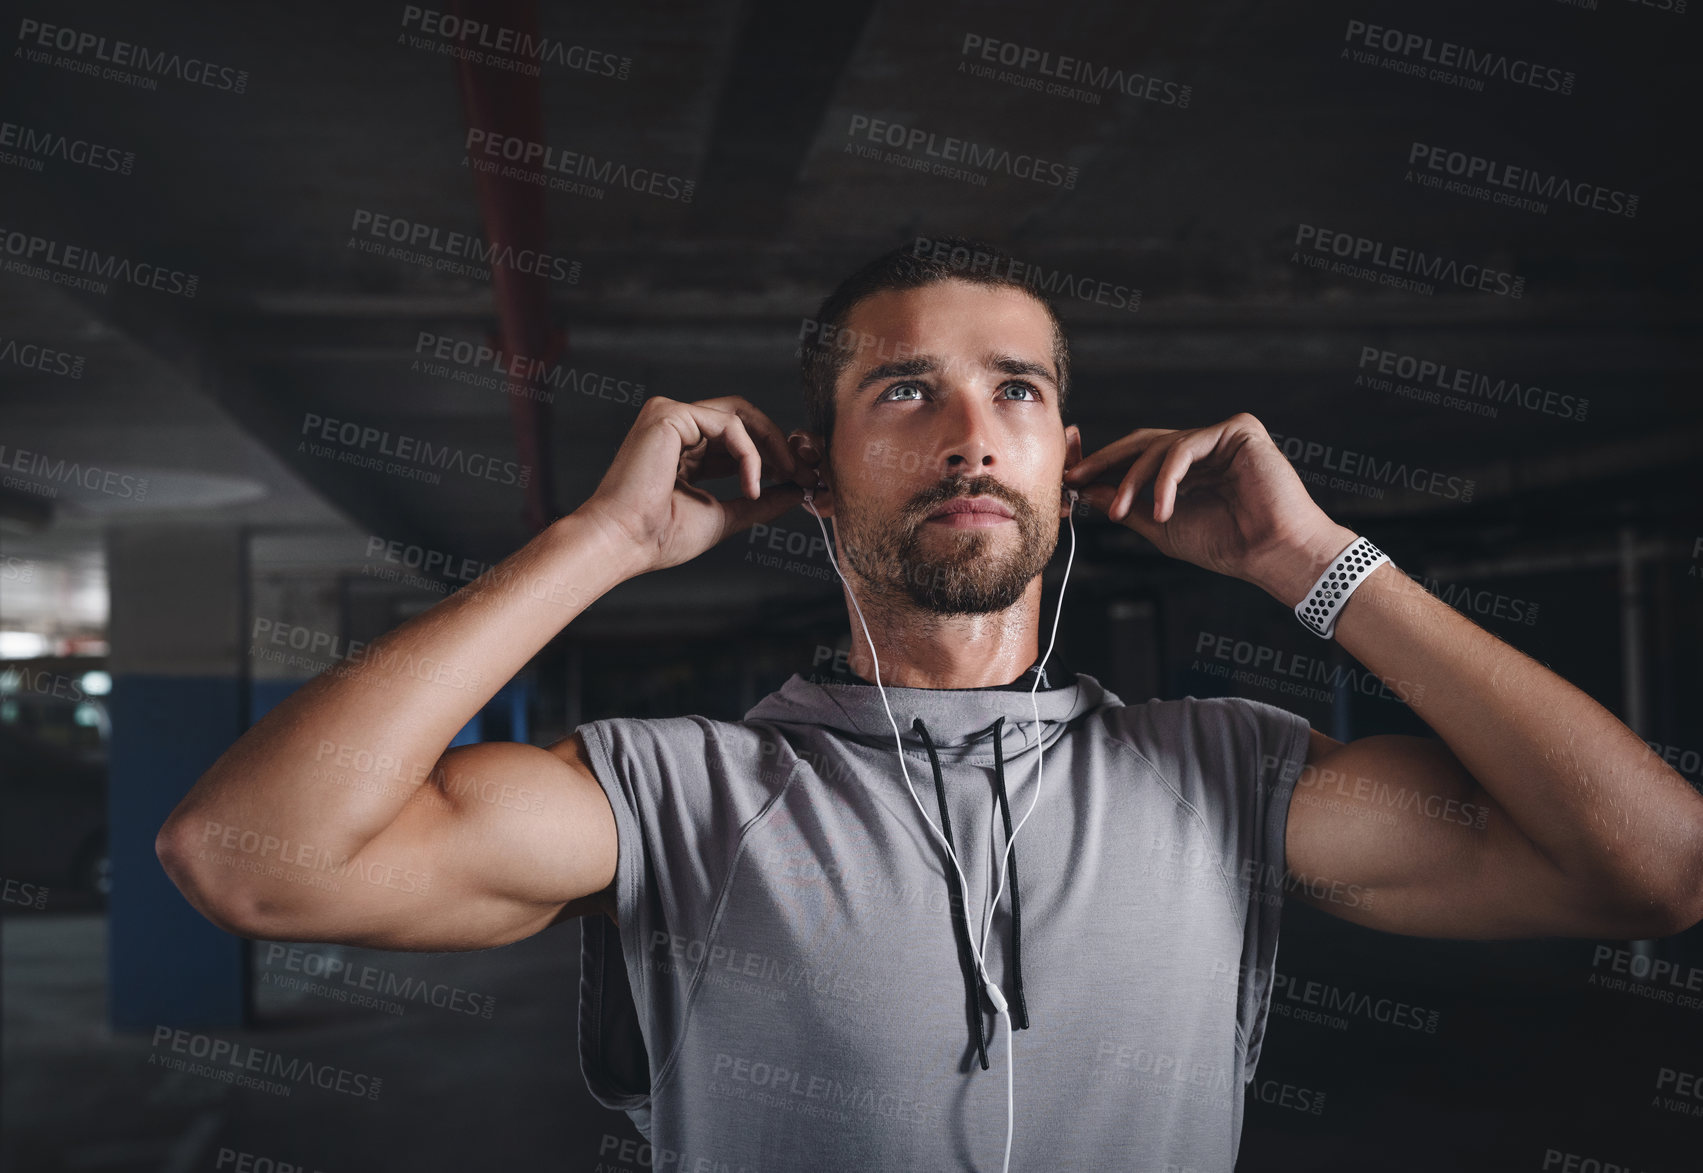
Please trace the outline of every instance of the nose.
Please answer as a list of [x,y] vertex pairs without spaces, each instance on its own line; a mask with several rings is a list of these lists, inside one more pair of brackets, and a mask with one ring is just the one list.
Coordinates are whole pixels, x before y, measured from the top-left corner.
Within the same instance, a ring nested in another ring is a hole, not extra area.
[[941,476],[972,477],[996,471],[998,440],[994,427],[993,409],[985,397],[969,389],[961,389],[947,396],[944,409],[938,416],[940,423]]

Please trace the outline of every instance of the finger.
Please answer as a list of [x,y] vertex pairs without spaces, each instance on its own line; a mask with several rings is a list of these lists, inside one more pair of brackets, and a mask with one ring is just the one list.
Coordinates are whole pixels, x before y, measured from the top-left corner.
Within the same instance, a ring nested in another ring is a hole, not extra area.
[[738,459],[742,486],[749,497],[754,500],[760,496],[763,467],[762,455],[739,415],[729,415],[721,436],[722,442]]
[[[1134,531],[1158,547],[1163,528],[1146,516],[1145,511],[1131,509],[1119,523]],[[1120,491],[1116,485],[1094,484],[1080,490],[1082,499],[1092,507],[1110,516],[1109,509]]]
[[1175,432],[1159,438],[1148,446],[1123,475],[1118,485],[1118,491],[1108,514],[1109,519],[1122,522],[1133,510],[1135,501],[1142,489],[1152,478],[1160,463],[1176,442],[1175,438],[1185,433]]
[[791,477],[797,474],[797,461],[780,428],[763,412],[742,396],[725,396],[702,401],[704,404],[735,413],[744,424],[748,433],[755,439],[774,475]]
[[763,468],[762,456],[739,415],[729,409],[709,406],[701,402],[684,405],[705,442],[705,448],[687,480],[693,481],[738,474],[744,494],[753,499],[758,496]]
[[1209,429],[1191,435],[1173,446],[1160,465],[1154,484],[1154,519],[1160,523],[1168,522],[1173,514],[1178,486],[1196,460],[1204,458],[1212,452],[1220,438],[1220,429]]
[[640,421],[626,436],[599,485],[599,491],[616,488],[635,475],[633,470],[644,470],[644,480],[651,480],[650,470],[655,470],[655,476],[666,476],[663,484],[671,483],[679,474],[686,446],[697,441],[696,424],[673,404],[659,401],[656,406],[646,405]]
[[1120,438],[1088,455],[1065,471],[1065,481],[1078,486],[1091,482],[1095,477],[1119,470],[1130,460],[1137,456],[1152,438],[1141,434],[1151,430],[1144,429]]
[[722,516],[722,530],[719,542],[754,525],[768,523],[801,503],[803,490],[792,482],[781,482],[763,488],[756,499],[737,497],[718,502]]
[[1093,484],[1082,487],[1079,491],[1080,500],[1092,509],[1103,513],[1107,512],[1112,501],[1116,494],[1116,487],[1102,484]]
[[666,419],[678,435],[677,475],[688,482],[730,475],[737,469],[737,462],[721,445],[712,443],[712,437],[719,436],[725,425],[715,418],[723,413],[701,410],[690,404],[680,404]]
[[1141,428],[1123,436],[1072,465],[1064,474],[1065,480],[1079,486],[1125,461],[1136,457],[1158,438],[1172,433],[1175,429]]

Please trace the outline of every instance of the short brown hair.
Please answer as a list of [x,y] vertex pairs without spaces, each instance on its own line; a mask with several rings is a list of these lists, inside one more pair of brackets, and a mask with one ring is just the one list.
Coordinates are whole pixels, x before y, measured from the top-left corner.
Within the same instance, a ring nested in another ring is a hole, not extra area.
[[854,308],[866,298],[885,291],[914,289],[948,280],[1020,289],[1041,304],[1052,324],[1054,361],[1058,374],[1058,404],[1062,416],[1067,401],[1070,357],[1067,337],[1053,305],[1019,274],[1034,271],[999,248],[976,239],[956,238],[921,238],[874,259],[843,280],[822,303],[798,351],[810,430],[822,435],[824,446],[830,446],[835,416],[835,387],[839,376],[849,365],[858,346],[844,346],[844,323]]

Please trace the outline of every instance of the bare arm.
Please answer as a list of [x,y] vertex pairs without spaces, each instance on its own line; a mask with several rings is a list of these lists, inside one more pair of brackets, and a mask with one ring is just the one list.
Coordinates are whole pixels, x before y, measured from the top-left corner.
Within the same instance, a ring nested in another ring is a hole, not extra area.
[[[451,739],[522,666],[593,601],[628,577],[688,560],[732,533],[776,516],[802,498],[795,484],[759,487],[763,471],[793,475],[796,467],[778,427],[737,396],[691,403],[649,398],[594,496],[477,580],[314,678],[249,729],[195,784],[160,830],[155,848],[167,872],[195,907],[230,932],[273,939],[340,941],[397,949],[471,949],[512,942],[566,916],[605,911],[617,853],[615,821],[576,735],[546,749],[513,742],[447,748]],[[724,503],[689,481],[738,473],[746,494]]]
[[[1374,674],[1411,683],[1417,711],[1443,740],[1387,735],[1338,744],[1317,734],[1291,806],[1287,839],[1290,866],[1373,887],[1379,896],[1361,908],[1314,902],[1322,909],[1370,927],[1412,935],[1481,938],[1544,936],[1631,938],[1674,934],[1703,919],[1703,798],[1607,710],[1570,683],[1459,614],[1389,564],[1374,570],[1343,607],[1336,631],[1337,640]],[[1290,587],[1297,600],[1311,586]]]
[[[1584,692],[1442,603],[1389,564],[1368,574],[1340,612],[1335,638],[1350,654],[1396,689],[1443,740],[1382,735],[1341,745],[1317,733],[1290,807],[1287,846],[1290,871],[1374,890],[1374,899],[1351,904],[1303,895],[1326,911],[1379,929],[1422,936],[1501,937],[1556,935],[1639,937],[1675,933],[1703,919],[1703,799],[1629,729]],[[1245,413],[1197,430],[1140,428],[1071,467],[1065,481],[1082,487],[1084,499],[1171,555],[1255,584],[1292,608],[1355,535],[1323,514],[1259,420]],[[1485,816],[1477,827],[1459,820],[1462,805]],[[1389,796],[1424,808],[1387,809]]]
[[558,630],[624,577],[631,558],[590,519],[569,514],[472,584],[370,643],[359,655],[329,668],[284,700],[231,747],[185,796],[160,832],[156,846],[168,873],[203,914],[235,932],[272,939],[346,940],[387,947],[451,948],[516,938],[548,924],[550,905],[596,893],[613,874],[613,818],[589,769],[537,747],[511,743],[448,748],[451,739]]

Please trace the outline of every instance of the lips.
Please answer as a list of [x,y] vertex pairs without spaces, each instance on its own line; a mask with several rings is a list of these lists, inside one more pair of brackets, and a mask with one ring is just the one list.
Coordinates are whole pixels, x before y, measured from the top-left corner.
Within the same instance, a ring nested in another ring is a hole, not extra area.
[[954,498],[945,504],[930,515],[930,519],[961,513],[991,514],[1010,519],[1014,517],[1011,509],[996,499],[984,496]]

